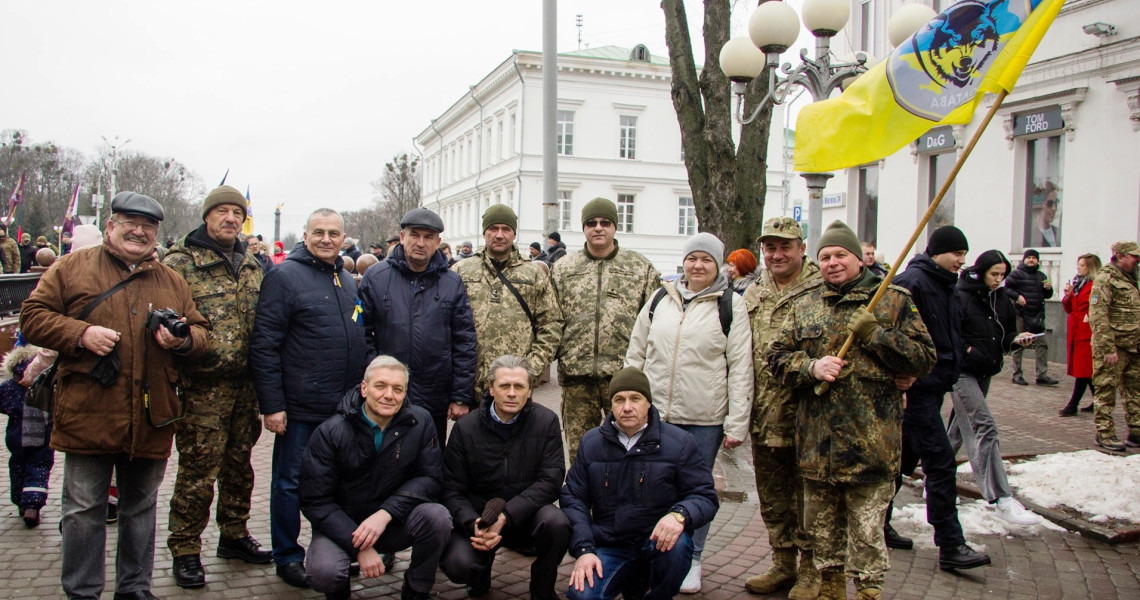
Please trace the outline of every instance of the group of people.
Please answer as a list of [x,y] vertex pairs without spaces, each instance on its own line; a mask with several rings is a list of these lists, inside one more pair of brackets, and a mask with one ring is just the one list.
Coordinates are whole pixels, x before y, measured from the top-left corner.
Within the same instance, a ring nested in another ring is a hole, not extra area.
[[41,235],[36,238],[34,245],[31,233],[25,232],[21,233],[18,242],[8,235],[9,224],[0,223],[0,265],[5,274],[17,273],[42,272],[52,265],[58,256],[69,253],[72,247],[71,231],[61,231],[60,236],[60,243],[58,247],[53,248],[46,236]]
[[[942,227],[872,312],[866,307],[881,278],[864,266],[860,241],[841,221],[824,231],[815,262],[807,259],[799,223],[783,217],[767,221],[759,241],[765,267],[739,295],[725,269],[725,245],[706,232],[686,240],[681,278],[664,283],[648,258],[618,245],[616,204],[599,197],[580,213],[585,245],[546,269],[522,257],[514,242],[519,218],[505,205],[491,205],[482,217],[484,245],[473,253],[462,247],[455,263],[441,249],[442,219],[427,208],[409,210],[383,260],[354,277],[344,266],[355,250],[338,212],[318,208],[307,219],[302,242],[268,269],[239,237],[247,203],[239,190],[223,185],[206,195],[200,227],[174,242],[160,263],[153,250],[164,209],[150,197],[126,191],[115,196],[101,245],[72,252],[46,273],[21,310],[21,330],[31,344],[56,352],[50,447],[64,453],[62,583],[68,598],[97,598],[102,590],[108,488],[114,472],[120,498],[115,598],[155,598],[150,590],[158,490],[173,443],[180,453],[167,527],[175,583],[188,589],[207,585],[201,541],[217,491],[218,557],[274,566],[285,583],[349,598],[351,576],[378,577],[393,569],[393,553],[411,547],[401,598],[428,598],[438,568],[475,598],[490,590],[495,552],[502,545],[532,552],[531,597],[556,598],[557,568],[567,551],[576,560],[565,590],[568,598],[667,597],[700,590],[702,547],[718,508],[712,473],[718,450],[738,447],[750,435],[762,513],[774,552],[771,569],[746,581],[748,590],[765,594],[790,585],[791,598],[844,598],[846,571],[864,600],[878,598],[888,565],[886,547],[908,543],[889,526],[889,506],[902,475],[922,462],[941,567],[959,570],[988,564],[990,558],[966,545],[955,511],[953,449],[938,410],[949,391],[956,405],[952,425],[981,473],[1001,468],[1000,453],[986,426],[985,389],[1002,354],[1029,337],[973,331],[960,319],[970,293],[985,307],[1009,265],[986,252],[961,276],[982,282],[975,290],[957,281],[968,248],[962,232]],[[269,552],[250,535],[251,453],[263,427],[273,434]],[[1133,310],[1123,303],[1091,326],[1117,332],[1114,355],[1121,372],[1140,371],[1134,342],[1112,320]],[[538,374],[556,359],[562,392],[561,418],[531,400]],[[992,500],[1005,515],[1025,515],[993,472]],[[1113,306],[1128,294],[1120,287],[1096,293],[1089,305]],[[299,542],[302,514],[313,527],[308,549]],[[1134,242],[1115,263],[1135,267]],[[856,340],[843,360],[836,356],[848,333]],[[733,271],[747,265],[747,257],[734,252]]]

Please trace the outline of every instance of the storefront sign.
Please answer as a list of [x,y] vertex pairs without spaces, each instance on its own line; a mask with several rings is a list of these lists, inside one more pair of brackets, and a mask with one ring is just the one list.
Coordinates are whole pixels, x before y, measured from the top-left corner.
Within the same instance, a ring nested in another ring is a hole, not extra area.
[[921,136],[917,141],[917,150],[921,153],[926,153],[940,151],[955,147],[955,140],[953,134],[952,127],[948,126],[934,128]]
[[1064,125],[1061,115],[1060,107],[1053,107],[1032,113],[1016,115],[1014,119],[1014,136],[1033,135],[1062,129]]

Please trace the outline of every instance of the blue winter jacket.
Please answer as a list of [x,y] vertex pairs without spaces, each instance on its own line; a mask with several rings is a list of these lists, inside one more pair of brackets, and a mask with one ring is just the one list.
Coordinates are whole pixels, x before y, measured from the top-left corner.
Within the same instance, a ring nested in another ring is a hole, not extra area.
[[618,439],[618,431],[612,415],[600,426],[587,432],[580,442],[577,455],[561,491],[560,505],[572,524],[570,554],[576,558],[599,547],[635,547],[646,541],[661,518],[674,510],[686,516],[685,529],[690,532],[713,520],[719,506],[711,472],[702,465],[699,449],[689,432],[662,421],[656,408],[651,407],[647,427],[635,445],[628,452]]
[[407,265],[403,247],[397,244],[387,259],[366,270],[360,286],[360,296],[367,339],[377,353],[393,356],[409,366],[411,377],[407,400],[437,416],[445,415],[450,402],[469,403],[476,376],[476,335],[472,312],[465,287],[460,276],[449,269],[446,257],[437,250],[424,272],[415,272]]
[[905,271],[894,279],[893,283],[910,291],[912,299],[935,345],[937,360],[933,371],[915,382],[911,389],[915,391],[941,395],[949,391],[958,380],[964,356],[964,346],[961,333],[963,316],[961,301],[956,289],[957,275],[937,264],[927,254],[919,254],[910,260]]
[[360,385],[371,351],[366,342],[357,297],[356,283],[350,274],[342,268],[343,260],[338,257],[334,266],[316,258],[302,244],[298,244],[281,264],[265,274],[250,342],[252,371],[261,414],[270,414],[286,410],[289,421],[319,423],[332,416],[347,391]]
[[405,402],[386,427],[379,451],[375,449],[373,432],[361,415],[363,398],[357,388],[345,395],[336,415],[321,424],[311,437],[302,460],[299,493],[301,509],[313,528],[331,539],[353,557],[357,552],[352,543],[352,534],[362,521],[381,509],[385,509],[397,523],[404,523],[416,505],[435,501],[439,496],[442,476],[441,453],[434,424],[427,412]]

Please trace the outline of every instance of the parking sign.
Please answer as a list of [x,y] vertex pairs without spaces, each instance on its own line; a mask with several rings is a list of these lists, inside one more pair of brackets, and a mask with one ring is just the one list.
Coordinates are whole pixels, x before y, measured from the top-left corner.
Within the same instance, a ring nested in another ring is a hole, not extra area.
[[793,209],[793,219],[798,222],[802,221],[802,207],[796,205]]

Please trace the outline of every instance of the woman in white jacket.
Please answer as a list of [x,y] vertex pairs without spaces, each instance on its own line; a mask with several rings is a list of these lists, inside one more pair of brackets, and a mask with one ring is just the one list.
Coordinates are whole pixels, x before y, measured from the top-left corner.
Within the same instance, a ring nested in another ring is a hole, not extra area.
[[[683,276],[675,283],[668,283],[642,308],[635,323],[624,365],[640,368],[650,379],[654,400],[663,420],[689,431],[701,450],[705,466],[712,471],[719,448],[731,449],[739,446],[748,435],[753,388],[752,340],[746,307],[742,297],[733,292],[721,269],[724,255],[724,244],[711,233],[699,233],[687,241],[684,250]],[[693,533],[694,552],[692,566],[681,588],[682,593],[700,592],[700,558],[710,526],[706,525]],[[721,319],[721,295],[729,296],[731,319]]]

